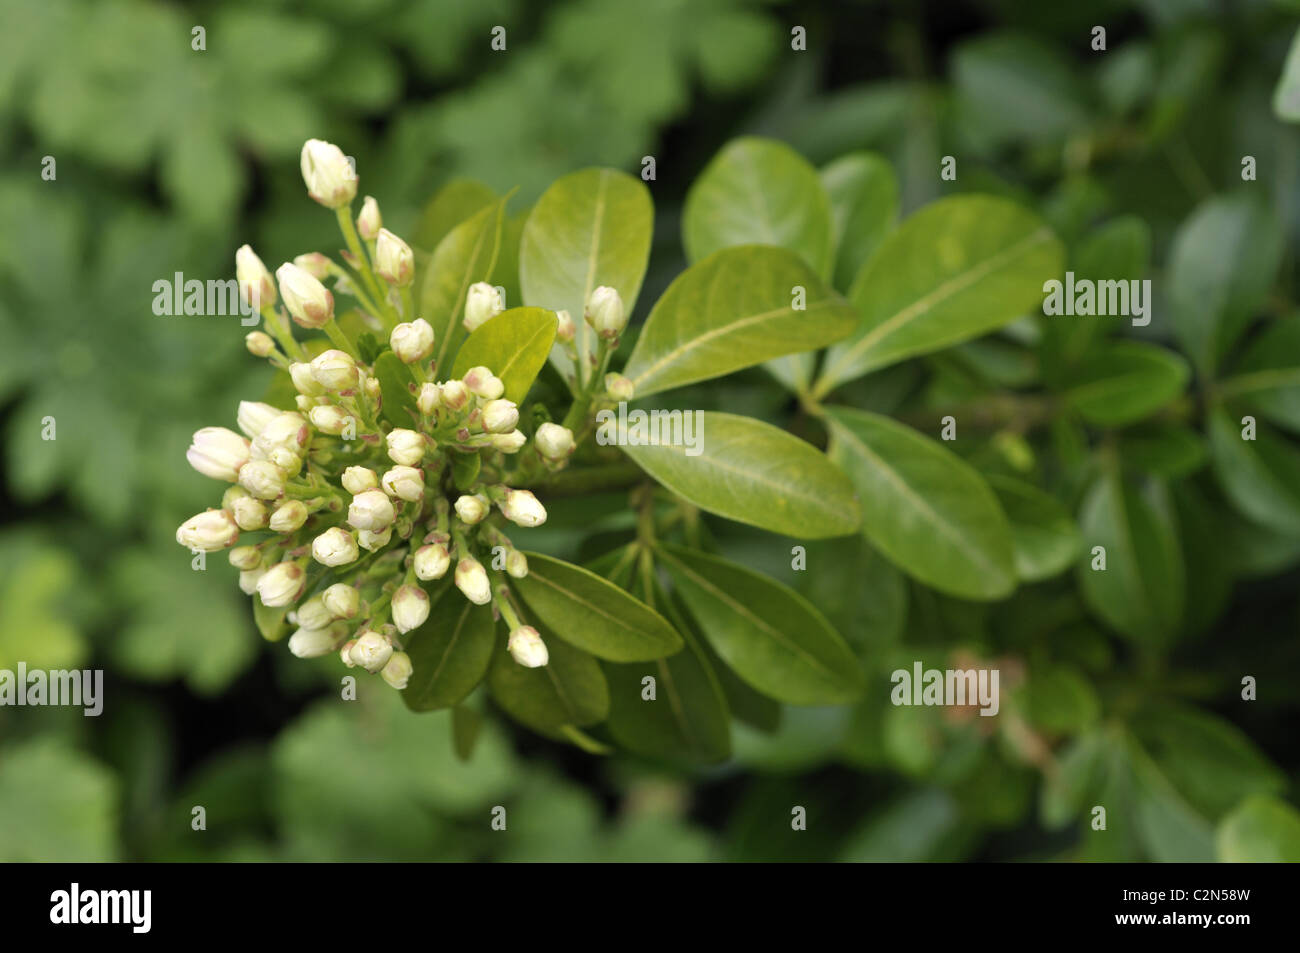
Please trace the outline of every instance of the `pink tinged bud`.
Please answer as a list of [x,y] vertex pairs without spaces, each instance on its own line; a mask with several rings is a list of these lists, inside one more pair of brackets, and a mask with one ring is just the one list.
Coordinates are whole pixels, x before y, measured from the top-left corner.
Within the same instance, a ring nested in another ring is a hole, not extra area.
[[179,527],[176,536],[178,543],[189,548],[207,552],[216,551],[233,546],[238,539],[239,529],[231,514],[224,510],[210,510],[192,517]]
[[250,439],[258,436],[268,423],[283,412],[268,404],[260,402],[240,401],[237,413],[237,425]]
[[400,633],[406,633],[418,628],[427,620],[430,610],[429,598],[421,587],[407,584],[398,588],[392,597],[392,618]]
[[268,572],[266,568],[259,567],[255,569],[241,571],[239,575],[239,589],[246,595],[253,595],[257,590],[257,585],[261,578]]
[[539,426],[534,437],[534,443],[541,455],[550,460],[561,460],[567,458],[573,451],[575,447],[574,436],[571,430],[563,426],[547,421]]
[[299,412],[284,412],[271,419],[253,440],[253,458],[269,458],[274,450],[281,449],[293,454],[299,454],[306,448],[310,435],[306,420]]
[[261,552],[255,546],[241,546],[231,550],[228,557],[231,565],[243,571],[252,570],[260,567],[262,560]]
[[421,413],[426,416],[432,415],[441,404],[440,389],[437,384],[430,382],[424,382],[421,387],[417,400],[417,405]]
[[295,623],[305,629],[326,629],[334,620],[334,616],[325,605],[322,597],[316,596],[302,603],[294,614]]
[[326,655],[334,651],[338,643],[338,632],[334,627],[328,626],[320,629],[300,628],[291,635],[288,642],[289,651],[297,658],[314,658]]
[[359,530],[380,531],[390,525],[395,518],[395,510],[392,502],[382,490],[370,489],[356,495],[351,502],[348,513],[348,523]]
[[276,271],[281,296],[294,321],[304,328],[319,329],[332,319],[334,311],[333,295],[321,282],[304,269],[291,263],[284,263]]
[[355,561],[359,555],[357,543],[351,534],[339,527],[332,527],[314,539],[312,545],[313,558],[324,565],[334,567],[345,565]]
[[187,451],[187,459],[194,469],[206,476],[232,483],[237,479],[240,468],[250,459],[251,447],[249,440],[230,430],[220,427],[206,427],[194,433],[192,444]]
[[359,466],[350,466],[344,472],[341,478],[343,487],[350,493],[355,496],[367,490],[378,487],[379,481],[377,474],[371,469]]
[[472,332],[504,309],[500,294],[496,288],[485,281],[472,284],[467,293],[463,324],[467,331]]
[[351,660],[351,652],[356,643],[355,639],[346,641],[340,650],[340,657],[343,663],[349,668],[356,667],[356,663]]
[[374,377],[367,377],[363,384],[363,388],[367,396],[372,399],[377,399],[381,396],[382,390],[381,385],[378,379]]
[[517,407],[514,402],[502,399],[488,401],[483,407],[481,420],[484,430],[490,433],[505,433],[515,430],[519,420],[519,415]]
[[313,427],[326,434],[333,435],[340,435],[347,429],[349,421],[354,418],[340,407],[333,405],[318,405],[311,408],[309,418]]
[[413,279],[414,258],[412,250],[408,244],[389,230],[380,228],[376,241],[374,260],[376,274],[389,284],[400,288],[410,284]]
[[454,576],[455,585],[470,601],[478,605],[487,605],[491,600],[490,584],[486,572],[481,564],[472,557],[466,557],[458,561]]
[[277,300],[275,286],[270,272],[249,245],[245,244],[236,251],[236,276],[242,298],[255,312],[274,305]]
[[265,575],[260,578],[257,584],[257,591],[264,605],[268,607],[280,607],[292,604],[301,593],[305,580],[304,570],[294,562],[282,562],[270,568]]
[[417,578],[423,581],[428,581],[441,578],[445,575],[450,565],[450,557],[445,544],[431,544],[422,547],[416,551],[413,560],[413,568]]
[[522,666],[529,668],[538,668],[546,665],[549,660],[549,653],[537,629],[531,626],[521,626],[511,632],[507,644],[507,649],[514,660]]
[[608,286],[600,286],[593,291],[587,303],[584,318],[601,337],[611,341],[618,337],[626,327],[627,321],[622,300],[617,290]]
[[377,201],[372,196],[366,196],[356,222],[358,232],[363,239],[370,241],[376,238],[382,227],[382,218]]
[[279,533],[292,533],[299,529],[306,521],[309,515],[308,509],[304,503],[298,500],[292,500],[281,504],[270,517],[269,526],[272,531]]
[[405,689],[413,672],[413,666],[409,655],[404,652],[394,652],[380,673],[381,677],[388,685],[397,690]]
[[318,252],[310,252],[295,257],[293,264],[305,271],[319,281],[324,281],[330,272],[331,261],[327,256]]
[[248,351],[256,357],[268,357],[275,349],[275,344],[272,338],[264,332],[258,331],[252,331],[245,336],[245,344]]
[[352,663],[373,673],[382,670],[393,654],[393,646],[383,635],[373,631],[367,631],[358,637],[348,654]]
[[518,452],[526,444],[526,438],[522,431],[516,430],[506,433],[492,435],[491,441],[494,448],[504,453],[511,454]]
[[396,325],[390,335],[390,346],[399,359],[405,363],[410,364],[426,359],[432,353],[435,342],[435,335],[432,326],[422,318],[414,321]]
[[528,565],[527,560],[524,554],[517,550],[510,550],[507,555],[506,560],[506,572],[513,578],[525,578],[528,574]]
[[333,209],[348,205],[355,197],[357,186],[357,176],[347,158],[335,144],[312,138],[304,144],[300,158],[301,172],[310,197],[325,207]]
[[544,508],[531,491],[511,489],[507,491],[505,499],[499,506],[506,518],[520,526],[530,528],[542,525],[546,521],[547,515]]
[[389,458],[396,463],[408,466],[414,466],[422,460],[427,446],[424,435],[408,429],[395,429],[388,434],[386,439]]
[[252,532],[266,528],[268,523],[269,513],[266,505],[258,499],[250,496],[232,501],[230,509],[236,523],[241,530]]
[[320,386],[329,391],[336,392],[355,389],[360,382],[360,375],[354,360],[345,352],[335,349],[329,349],[314,358],[310,365],[312,376]]
[[406,466],[396,466],[386,472],[383,476],[381,485],[385,493],[392,497],[398,498],[410,502],[416,502],[423,498],[424,492],[424,480],[422,472],[414,467]]
[[453,380],[440,384],[440,396],[442,405],[453,411],[462,409],[468,401],[470,394],[468,389],[462,381]]
[[484,366],[474,366],[462,378],[463,382],[468,390],[476,396],[489,400],[494,400],[502,397],[504,390],[504,383],[492,373],[490,369]]
[[576,331],[576,327],[570,312],[566,310],[560,310],[556,312],[557,320],[557,324],[556,339],[562,342],[573,342]]
[[289,365],[289,372],[293,385],[300,395],[312,398],[322,396],[328,392],[313,376],[311,364],[296,362]]
[[634,393],[634,386],[630,379],[620,374],[612,373],[606,375],[604,383],[609,396],[615,400],[626,401],[633,399]]
[[360,596],[358,590],[354,587],[345,583],[335,583],[326,589],[322,595],[323,604],[333,617],[343,619],[352,619],[360,609]]
[[387,546],[392,536],[392,527],[390,526],[378,531],[364,530],[358,531],[357,538],[360,546],[370,552],[375,552]]
[[473,495],[461,495],[454,504],[457,515],[463,523],[471,525],[481,522],[490,512],[490,503],[481,493]]
[[285,484],[285,476],[282,470],[270,461],[254,460],[244,465],[239,471],[238,478],[240,485],[249,491],[253,496],[263,500],[274,500],[283,495]]

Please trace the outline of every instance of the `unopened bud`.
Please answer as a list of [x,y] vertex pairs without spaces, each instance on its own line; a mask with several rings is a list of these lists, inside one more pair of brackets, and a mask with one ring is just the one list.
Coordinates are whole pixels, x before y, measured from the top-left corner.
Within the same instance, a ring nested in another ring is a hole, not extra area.
[[450,565],[450,557],[445,545],[441,544],[424,545],[416,551],[413,560],[413,568],[417,578],[423,581],[428,581],[441,578],[445,575]]
[[395,518],[395,510],[392,502],[381,489],[369,489],[355,496],[351,502],[348,513],[348,523],[359,530],[379,531],[389,526]]
[[500,504],[501,512],[512,522],[523,527],[530,528],[542,525],[546,521],[547,515],[544,508],[531,491],[525,490],[511,489],[506,492],[505,500]]
[[209,510],[192,517],[179,527],[176,536],[178,543],[191,549],[196,549],[207,552],[220,550],[234,545],[238,538],[239,529],[231,514],[224,510]]
[[348,427],[349,421],[353,420],[352,416],[339,406],[333,405],[318,405],[311,408],[309,418],[313,426],[323,433],[331,435],[341,435]]
[[539,426],[534,436],[534,443],[541,455],[549,460],[556,461],[567,458],[573,451],[575,446],[574,436],[571,430],[561,425],[549,422],[545,422]]
[[276,271],[281,296],[294,321],[304,328],[319,329],[332,319],[334,311],[333,295],[321,282],[304,269],[291,263],[284,263]]
[[461,380],[451,380],[440,385],[440,396],[442,405],[453,411],[462,409],[468,401],[470,395],[468,389]]
[[432,415],[441,403],[439,386],[432,382],[424,382],[421,387],[417,400],[417,406],[421,413],[426,416]]
[[357,534],[357,541],[360,546],[370,552],[375,552],[387,546],[391,540],[393,529],[391,525],[378,531],[366,530],[359,530]]
[[309,511],[304,503],[298,500],[291,500],[281,504],[270,517],[269,526],[272,531],[279,533],[293,533],[304,524],[309,515]]
[[250,459],[251,445],[249,441],[235,432],[223,427],[205,427],[194,433],[193,441],[186,454],[188,461],[195,470],[208,477],[233,482],[237,479],[240,468]]
[[630,401],[634,395],[634,386],[630,379],[620,374],[612,373],[606,375],[604,383],[608,394],[612,399],[620,401]]
[[238,586],[243,594],[251,596],[257,592],[257,585],[261,578],[268,570],[264,567],[259,567],[254,569],[241,571],[239,574]]
[[349,657],[353,664],[361,667],[372,673],[380,671],[390,659],[393,653],[393,646],[384,636],[374,631],[367,631],[357,638],[349,653]]
[[251,308],[256,311],[273,306],[277,300],[275,285],[270,272],[249,245],[245,244],[236,251],[236,276],[242,299]]
[[288,646],[291,653],[296,657],[305,659],[320,657],[334,651],[337,641],[337,633],[335,628],[328,626],[317,629],[302,627],[295,631],[288,640]]
[[627,321],[622,300],[617,290],[608,286],[600,286],[594,290],[588,300],[584,317],[588,324],[602,337],[608,340],[612,340],[618,337],[626,327]]
[[462,378],[463,382],[470,392],[479,397],[489,400],[500,398],[504,392],[504,383],[492,373],[490,369],[484,366],[474,366]]
[[301,172],[310,197],[327,208],[335,209],[349,204],[355,197],[357,185],[357,176],[348,159],[335,144],[316,139],[310,139],[304,144],[300,158]]
[[457,515],[463,523],[471,525],[481,522],[490,512],[490,502],[482,495],[478,493],[473,495],[461,495],[454,504]]
[[343,583],[335,583],[326,589],[322,595],[323,604],[329,611],[334,618],[345,619],[352,619],[360,609],[360,596],[358,591],[354,586]]
[[392,597],[392,618],[400,633],[406,633],[422,626],[429,616],[430,608],[428,595],[419,586],[407,584],[398,588]]
[[381,228],[376,239],[374,262],[376,274],[389,284],[399,288],[409,285],[414,277],[414,260],[413,251],[407,243],[389,230]]
[[331,261],[327,256],[319,252],[312,252],[299,255],[294,258],[293,263],[319,281],[323,281],[329,276],[331,269]]
[[301,414],[294,412],[284,412],[271,419],[253,440],[253,459],[269,459],[273,450],[282,449],[294,454],[300,454],[306,447],[310,437],[306,419]]
[[519,420],[518,408],[514,402],[503,399],[489,400],[483,407],[481,420],[484,430],[490,433],[506,433],[515,429]]
[[388,434],[386,439],[389,458],[396,463],[409,466],[413,466],[419,463],[423,458],[427,445],[424,435],[415,431],[400,428],[392,431]]
[[528,574],[528,563],[524,554],[520,551],[511,549],[507,554],[505,566],[507,574],[514,578],[525,578]]
[[526,443],[526,437],[521,430],[517,429],[506,433],[492,434],[491,439],[492,446],[503,453],[512,454],[518,452]]
[[326,629],[334,620],[334,616],[325,605],[323,599],[319,596],[314,596],[298,607],[294,614],[297,624],[301,627],[307,629]]
[[307,363],[296,362],[289,365],[289,373],[293,384],[299,395],[311,398],[321,396],[327,393],[326,389],[314,378],[311,365]]
[[556,336],[557,340],[567,343],[573,341],[576,333],[576,327],[570,312],[566,310],[560,310],[556,312],[557,320],[557,327]]
[[294,562],[282,562],[270,568],[265,575],[260,578],[257,584],[257,590],[264,606],[273,608],[292,604],[299,596],[303,587],[305,574],[303,569]]
[[240,401],[237,413],[237,425],[250,439],[258,436],[268,423],[283,412],[278,409],[262,402]]
[[275,349],[275,343],[269,335],[261,331],[252,331],[245,336],[245,344],[248,351],[256,357],[268,357]]
[[428,322],[421,318],[414,321],[396,325],[390,334],[390,347],[402,362],[409,364],[424,360],[432,353],[435,342],[434,330]]
[[359,372],[354,360],[345,351],[330,349],[323,352],[311,361],[311,375],[326,390],[334,392],[353,390],[359,384]]
[[425,486],[422,472],[414,467],[406,466],[394,466],[383,475],[381,483],[383,489],[388,495],[410,502],[416,502],[423,498]]
[[491,600],[490,584],[486,572],[481,564],[470,555],[459,560],[455,572],[454,579],[456,587],[472,602],[478,605],[487,605]]
[[534,668],[545,666],[549,660],[549,653],[537,629],[531,626],[521,626],[511,632],[507,644],[507,649],[514,660],[523,667]]
[[330,567],[346,565],[356,560],[359,555],[357,543],[352,534],[339,527],[332,527],[313,539],[312,554],[316,561]]
[[251,495],[232,501],[229,509],[240,529],[249,532],[266,528],[269,516],[268,507],[262,502]]
[[262,556],[260,550],[254,546],[241,546],[230,550],[229,557],[230,564],[240,570],[250,570],[258,568],[262,562]]
[[377,201],[372,196],[366,196],[356,222],[358,232],[362,238],[368,241],[374,240],[382,227],[382,218]]
[[350,466],[344,471],[341,480],[343,487],[350,493],[355,496],[367,490],[378,487],[379,481],[377,474],[369,468],[358,466]]
[[413,666],[409,655],[404,652],[394,652],[380,673],[384,681],[393,688],[397,690],[405,689],[413,672]]
[[463,322],[465,329],[472,332],[504,309],[500,294],[496,288],[486,282],[477,282],[468,289]]
[[266,460],[253,460],[243,466],[238,473],[239,484],[250,492],[253,496],[263,500],[274,500],[283,495],[285,487],[285,476],[282,470],[273,463]]

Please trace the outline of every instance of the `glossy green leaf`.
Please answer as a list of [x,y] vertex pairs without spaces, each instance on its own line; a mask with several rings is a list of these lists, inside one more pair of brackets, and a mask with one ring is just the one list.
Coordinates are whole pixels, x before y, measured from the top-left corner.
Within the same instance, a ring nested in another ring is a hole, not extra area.
[[454,587],[446,587],[431,605],[429,617],[425,624],[405,637],[406,650],[411,659],[413,671],[407,686],[402,692],[403,700],[412,711],[427,711],[454,706],[468,695],[482,680],[487,672],[494,646],[494,626],[491,609],[468,602]]
[[537,668],[528,668],[517,663],[505,649],[503,633],[488,675],[488,683],[494,700],[510,716],[525,725],[551,735],[559,733],[565,726],[590,725],[604,720],[608,713],[610,700],[606,680],[595,658],[554,635],[544,627],[539,627],[548,650],[548,664]]
[[[856,312],[795,255],[786,250],[764,246],[744,246],[722,250],[693,265],[670,285],[649,315],[624,372],[632,381],[637,397],[730,373],[778,356],[817,349],[846,336],[856,323]],[[802,301],[795,301],[796,289],[802,289]]]
[[834,249],[833,286],[840,289],[846,289],[895,224],[899,213],[900,197],[897,177],[888,161],[875,153],[857,152],[841,157],[820,170],[821,181],[829,197],[834,233]]
[[1188,427],[1171,424],[1162,424],[1140,429],[1126,430],[1117,437],[1120,458],[1124,465],[1145,473],[1166,478],[1176,478],[1186,476],[1200,469],[1207,459],[1206,445],[1202,437]]
[[437,245],[429,261],[419,290],[418,313],[433,326],[435,334],[435,359],[438,368],[446,368],[466,335],[462,320],[466,297],[470,286],[491,277],[499,251],[505,203],[502,198],[485,207],[447,233]]
[[1135,422],[1149,416],[1181,394],[1190,376],[1190,369],[1180,356],[1162,347],[1134,341],[1117,341],[1102,349],[1081,365],[1063,394],[1063,400],[1086,420],[1097,425],[1115,427]]
[[[599,286],[612,286],[618,291],[629,315],[635,306],[648,261],[653,224],[653,208],[649,192],[641,181],[616,170],[591,168],[565,175],[550,186],[537,202],[524,225],[519,258],[519,276],[524,305],[568,311],[576,325],[575,341],[581,361],[596,352],[595,335],[583,318],[587,297]],[[562,347],[556,346],[550,358],[565,375],[573,374],[572,363]]]
[[468,762],[471,758],[482,729],[483,717],[478,711],[465,705],[457,705],[452,708],[452,729],[453,749],[459,762]]
[[504,398],[519,404],[524,400],[538,373],[545,364],[555,338],[557,320],[554,312],[534,307],[521,307],[507,310],[491,318],[468,336],[459,350],[449,378],[459,379],[474,366],[487,366],[505,385]]
[[1036,581],[1052,577],[1067,569],[1078,556],[1081,544],[1078,529],[1064,505],[1051,495],[1028,483],[1001,475],[989,475],[987,479],[1010,523],[1015,566],[1018,577],[1025,581]]
[[478,452],[470,452],[466,453],[454,452],[451,457],[452,463],[453,484],[458,490],[465,491],[469,490],[477,480],[481,467],[482,455]]
[[601,659],[617,662],[647,661],[673,654],[682,648],[682,638],[661,615],[610,582],[583,568],[540,554],[528,552],[529,575],[512,583],[532,612],[561,638]]
[[1011,527],[994,494],[982,477],[963,460],[927,437],[888,418],[858,410],[836,407],[828,408],[831,436],[830,457],[847,473],[857,491],[862,510],[862,530],[873,545],[906,572],[936,589],[972,599],[999,599],[1012,591],[1016,583]]
[[1215,839],[1217,856],[1221,862],[1236,863],[1300,863],[1300,813],[1290,804],[1276,797],[1254,796],[1246,800],[1222,821],[1217,830]]
[[497,195],[487,186],[472,179],[458,178],[450,181],[440,188],[422,211],[417,225],[411,235],[412,245],[417,249],[434,250],[448,233],[484,208],[497,200]]
[[1212,466],[1220,484],[1236,508],[1254,521],[1292,535],[1300,535],[1300,449],[1264,424],[1256,422],[1254,439],[1245,439],[1243,433],[1246,429],[1238,417],[1229,417],[1226,410],[1218,407],[1209,414],[1209,441]]
[[[616,416],[598,419],[598,439],[610,443],[617,442],[634,461],[659,482],[694,505],[727,518],[798,538],[819,538],[854,533],[860,518],[851,483],[818,449],[781,429],[751,418],[716,412],[695,411],[696,455],[684,444],[632,445],[627,438],[637,436],[634,420],[624,430]],[[601,428],[609,432],[603,438]]]
[[1063,248],[1049,228],[1032,213],[1007,200],[981,195],[962,195],[938,200],[915,214],[885,240],[856,277],[849,296],[862,318],[854,336],[830,349],[816,392],[820,394],[875,369],[975,337],[1042,308],[1044,283],[1058,277],[1063,268]]
[[382,402],[381,410],[383,417],[398,428],[411,428],[420,417],[414,390],[415,384],[410,369],[392,351],[386,351],[374,362],[374,375],[380,383]]
[[260,633],[266,641],[275,642],[281,640],[289,631],[289,626],[286,620],[287,608],[270,608],[263,605],[260,598],[253,598],[252,601],[254,621]]
[[782,142],[754,137],[743,137],[730,141],[704,169],[689,190],[683,211],[683,240],[689,261],[697,262],[722,249],[738,245],[761,244],[787,248],[801,256],[818,274],[829,277],[832,251],[832,224],[829,200],[815,169],[800,155]]
[[1232,397],[1275,424],[1300,434],[1300,315],[1294,315],[1271,322],[1251,341],[1231,376],[1219,382],[1219,393],[1225,397]]
[[745,681],[765,694],[787,703],[803,705],[838,704],[855,700],[863,690],[863,675],[849,647],[813,605],[794,591],[769,578],[722,559],[677,546],[665,545],[659,550],[664,564],[688,609],[715,650]]
[[[1176,523],[1163,485],[1150,480],[1140,492],[1111,472],[1096,481],[1083,500],[1078,520],[1085,549],[1078,572],[1084,599],[1094,613],[1118,631],[1139,642],[1156,645],[1166,642],[1180,623],[1183,611],[1185,578]],[[1092,569],[1097,558],[1093,551],[1098,545],[1105,549],[1105,569]]]

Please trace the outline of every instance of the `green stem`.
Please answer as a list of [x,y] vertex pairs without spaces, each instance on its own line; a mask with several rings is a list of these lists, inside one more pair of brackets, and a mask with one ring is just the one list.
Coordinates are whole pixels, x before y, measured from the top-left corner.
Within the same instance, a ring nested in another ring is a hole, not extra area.
[[[383,310],[376,309],[376,316],[395,319],[399,316],[387,303],[386,295],[381,291],[378,279],[374,275],[367,255],[361,243],[350,213],[350,206],[344,206],[336,209],[336,216],[349,250],[356,260],[358,269],[366,288]],[[399,321],[393,320],[388,325],[389,330]]]

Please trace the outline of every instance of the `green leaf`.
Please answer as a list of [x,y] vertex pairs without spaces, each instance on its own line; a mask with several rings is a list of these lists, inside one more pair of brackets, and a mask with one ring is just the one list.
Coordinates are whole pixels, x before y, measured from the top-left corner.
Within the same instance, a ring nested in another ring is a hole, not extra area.
[[1201,204],[1179,228],[1170,251],[1165,284],[1169,289],[1172,330],[1203,375],[1212,376],[1220,360],[1241,334],[1267,296],[1278,267],[1282,250],[1282,233],[1274,211],[1245,192],[1237,196],[1213,198]]
[[1250,343],[1231,377],[1219,382],[1219,394],[1236,398],[1270,421],[1293,432],[1300,433],[1300,314],[1270,322]]
[[454,706],[461,701],[480,683],[487,672],[494,646],[494,626],[491,609],[468,602],[454,587],[446,587],[431,605],[429,617],[425,624],[406,637],[406,650],[411,659],[413,671],[407,686],[401,693],[405,704],[412,711],[427,711]]
[[37,535],[10,530],[0,537],[0,648],[0,670],[14,671],[19,662],[25,662],[29,668],[67,669],[79,667],[90,653],[90,646],[68,617],[67,604],[82,576],[71,554],[40,541]]
[[853,653],[818,610],[798,593],[771,579],[719,558],[665,543],[659,551],[681,597],[714,649],[744,680],[760,691],[783,702],[802,705],[838,704],[853,701],[861,695],[864,679]]
[[420,417],[415,395],[412,390],[414,383],[410,368],[391,351],[386,351],[374,362],[374,375],[380,383],[382,399],[382,416],[398,428],[411,428]]
[[831,437],[830,457],[850,476],[862,507],[864,535],[888,558],[911,575],[936,589],[971,599],[999,599],[1011,592],[1016,582],[1011,528],[990,487],[974,469],[942,446],[910,428],[876,414],[845,408],[828,408]]
[[278,642],[288,634],[290,626],[285,619],[289,608],[271,608],[264,605],[259,597],[252,600],[254,622],[263,638],[270,642]]
[[1300,122],[1300,29],[1292,40],[1286,60],[1275,90],[1272,102],[1273,110],[1279,119],[1289,122]]
[[1099,426],[1116,427],[1135,422],[1149,416],[1181,394],[1190,376],[1190,369],[1180,356],[1159,346],[1133,341],[1118,341],[1086,360],[1073,376],[1063,395],[1063,400],[1086,420]]
[[1010,523],[1015,566],[1018,577],[1024,581],[1037,581],[1055,576],[1070,566],[1080,552],[1081,540],[1077,527],[1064,505],[1051,495],[1028,483],[1001,475],[989,475],[987,479]]
[[450,378],[460,379],[470,368],[481,365],[489,368],[505,385],[504,397],[518,404],[523,401],[550,353],[557,327],[557,317],[552,311],[534,307],[521,307],[507,310],[493,317],[469,335],[458,352]]
[[1197,433],[1185,426],[1167,424],[1122,432],[1117,442],[1120,458],[1124,465],[1152,475],[1167,478],[1177,478],[1189,475],[1202,467],[1207,457],[1205,442]]
[[821,169],[820,179],[829,197],[833,223],[835,258],[832,281],[836,288],[847,289],[861,269],[896,223],[900,204],[899,185],[892,166],[882,157],[874,153],[856,152],[842,157]]
[[428,250],[435,249],[445,236],[457,226],[497,200],[497,195],[487,186],[469,178],[455,178],[440,188],[421,213],[419,221],[411,235],[411,243],[416,248]]
[[440,369],[447,367],[466,334],[462,321],[463,311],[469,286],[491,277],[498,256],[504,215],[505,199],[500,199],[482,209],[447,233],[437,245],[427,266],[418,294],[418,313],[434,327],[436,367]]
[[7,739],[0,765],[0,816],[6,820],[0,827],[0,861],[8,863],[95,863],[116,860],[119,811],[118,781],[112,771],[52,736],[24,739]]
[[1220,823],[1215,838],[1217,856],[1221,862],[1238,863],[1300,863],[1300,814],[1290,804],[1275,797],[1255,796],[1246,800]]
[[964,195],[941,199],[916,213],[886,239],[856,277],[849,294],[862,319],[855,336],[831,348],[814,394],[821,396],[842,383],[905,358],[937,350],[977,336],[1041,308],[1044,284],[1062,273],[1063,246],[1036,215],[1007,200],[982,195]]
[[1057,829],[1079,820],[1086,810],[1088,796],[1093,793],[1100,779],[1102,764],[1103,736],[1097,732],[1091,731],[1079,735],[1057,757],[1057,770],[1048,775],[1041,790],[1039,808],[1044,825],[1050,829]]
[[616,662],[648,661],[669,655],[682,649],[682,639],[662,616],[615,585],[585,569],[544,555],[528,552],[529,574],[525,577],[514,581],[513,585],[533,613],[561,638],[601,659]]
[[[790,251],[755,245],[721,250],[689,268],[671,284],[649,314],[624,373],[632,380],[637,397],[731,373],[778,356],[821,348],[847,335],[856,323],[855,311]],[[804,288],[804,308],[795,310],[795,287]]]
[[772,140],[745,136],[728,143],[699,175],[687,194],[683,212],[683,241],[689,261],[697,262],[722,249],[738,245],[759,244],[782,247],[797,253],[820,275],[828,278],[832,261],[832,224],[829,200],[815,169],[788,145]]
[[[618,290],[628,314],[632,313],[647,266],[653,226],[653,209],[649,191],[641,181],[616,170],[591,168],[564,176],[551,185],[538,201],[525,223],[520,249],[519,272],[524,304],[557,311],[568,310],[576,326],[575,342],[581,363],[596,351],[596,337],[584,319],[585,305],[593,289],[608,285]],[[551,359],[566,377],[575,371],[562,346],[552,350]]]
[[1213,860],[1213,829],[1211,823],[1191,805],[1141,748],[1130,740],[1130,757],[1135,785],[1137,832],[1153,861],[1160,863],[1179,862],[1205,863]]
[[[1118,474],[1111,472],[1096,481],[1084,497],[1078,521],[1087,552],[1078,572],[1084,599],[1094,613],[1118,631],[1139,642],[1157,645],[1167,640],[1180,624],[1184,600],[1184,571],[1176,524],[1163,484],[1148,480],[1142,493],[1121,480]],[[1105,569],[1093,569],[1093,547],[1105,548]]]
[[471,759],[483,725],[483,716],[476,710],[465,705],[455,705],[452,709],[452,728],[453,748],[458,760],[463,763]]
[[1257,422],[1254,440],[1243,439],[1244,426],[1233,421],[1223,408],[1215,408],[1209,415],[1209,440],[1211,461],[1215,474],[1228,497],[1239,511],[1254,521],[1292,535],[1300,535],[1300,450],[1265,425]]
[[604,720],[608,713],[610,701],[607,683],[598,663],[592,656],[556,637],[543,626],[538,626],[548,649],[549,664],[536,668],[528,668],[517,663],[506,650],[502,639],[494,658],[488,676],[488,684],[494,699],[508,715],[525,725],[551,736],[558,734],[564,726],[593,724]]

